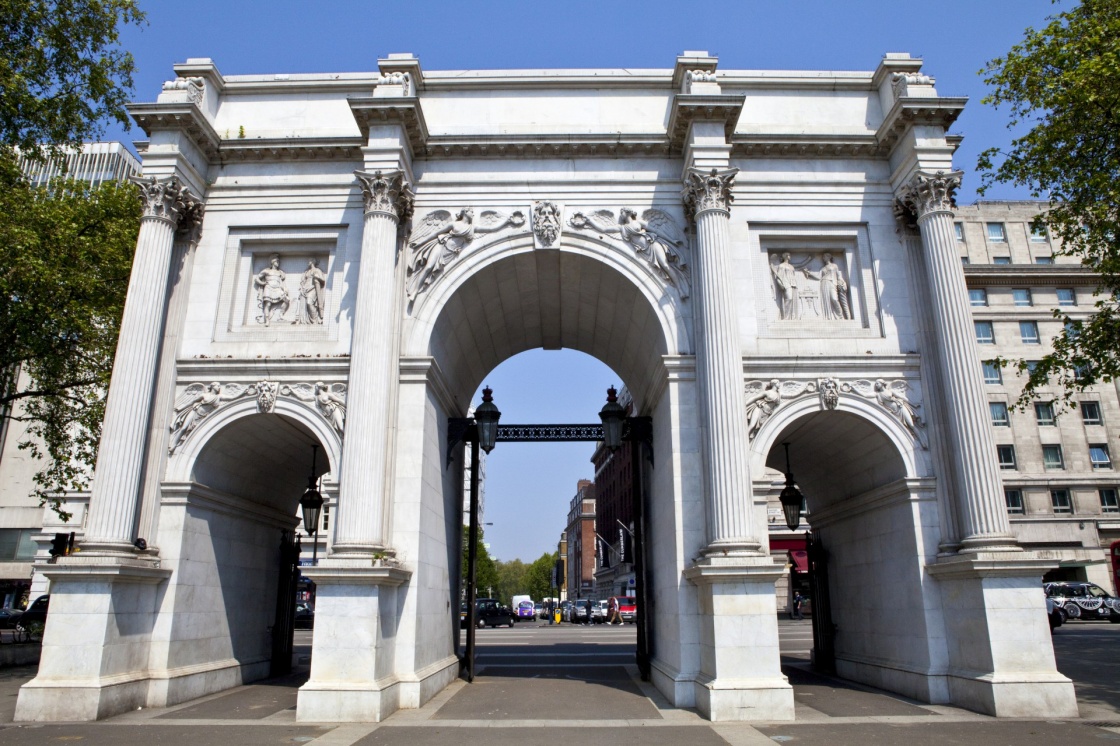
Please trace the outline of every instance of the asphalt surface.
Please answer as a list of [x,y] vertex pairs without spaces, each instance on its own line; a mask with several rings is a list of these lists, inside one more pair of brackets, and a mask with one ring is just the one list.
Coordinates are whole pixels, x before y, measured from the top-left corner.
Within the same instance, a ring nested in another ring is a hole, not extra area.
[[1079,720],[998,720],[952,707],[930,705],[812,672],[808,664],[812,637],[809,622],[779,621],[783,669],[794,688],[796,720],[792,723],[712,724],[692,710],[673,708],[650,684],[640,681],[634,664],[634,627],[521,624],[512,629],[479,630],[475,683],[456,682],[419,710],[400,711],[380,724],[296,724],[297,688],[305,681],[310,657],[310,632],[297,631],[296,670],[291,676],[244,686],[169,708],[136,711],[96,723],[33,725],[11,723],[19,686],[34,675],[34,666],[0,669],[0,744],[17,746],[69,742],[103,746],[139,743],[217,746],[280,744],[422,746],[453,743],[521,746],[547,732],[548,743],[618,742],[646,746],[730,744],[734,746],[787,743],[803,746],[981,744],[985,746],[1120,742],[1120,625],[1080,621],[1061,628],[1053,635],[1059,670],[1074,680],[1082,716]]

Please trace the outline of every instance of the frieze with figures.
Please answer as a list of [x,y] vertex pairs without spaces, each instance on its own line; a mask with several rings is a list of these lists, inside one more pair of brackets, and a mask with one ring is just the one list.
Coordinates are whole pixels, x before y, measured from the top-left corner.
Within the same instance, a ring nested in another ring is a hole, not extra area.
[[822,410],[835,410],[844,394],[856,396],[871,400],[897,420],[923,449],[929,449],[924,431],[925,423],[918,414],[921,405],[911,400],[907,393],[911,386],[904,380],[868,379],[857,379],[845,381],[830,377],[807,381],[758,380],[747,382],[745,389],[745,397],[748,437],[752,441],[766,421],[786,402],[809,396],[818,396]]

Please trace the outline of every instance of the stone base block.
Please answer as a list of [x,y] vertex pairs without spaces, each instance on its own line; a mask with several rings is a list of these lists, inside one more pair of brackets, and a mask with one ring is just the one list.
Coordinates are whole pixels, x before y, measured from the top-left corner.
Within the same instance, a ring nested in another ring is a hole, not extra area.
[[400,685],[395,679],[389,682],[379,682],[369,688],[315,684],[310,682],[299,689],[297,704],[297,722],[380,722],[400,708]]
[[124,712],[134,710],[147,704],[148,683],[146,679],[105,683],[99,686],[65,681],[43,681],[36,679],[21,686],[17,701],[14,722],[94,721]]
[[1058,673],[1051,676],[1035,676],[1018,679],[1007,677],[971,677],[949,676],[949,687],[953,704],[996,717],[1021,718],[1079,718],[1079,713],[1072,681]]
[[888,691],[897,693],[915,700],[932,704],[944,704],[950,702],[947,676],[943,673],[934,673],[906,670],[895,666],[876,664],[871,662],[837,658],[835,662],[837,676]]
[[243,665],[233,658],[209,664],[153,673],[149,688],[148,707],[165,707],[175,705],[265,678],[269,675],[270,661]]
[[651,682],[673,706],[683,708],[694,708],[696,704],[696,689],[694,677],[682,674],[661,661],[654,659],[651,663]]
[[418,672],[413,676],[401,675],[399,684],[400,692],[400,709],[418,709],[458,678],[460,666],[460,662],[457,656],[450,656],[445,659],[429,666]]
[[792,721],[794,717],[794,699],[792,687],[783,676],[779,679],[752,679],[740,681],[722,678],[715,682],[697,682],[695,686],[695,706],[700,713],[713,722],[730,721]]

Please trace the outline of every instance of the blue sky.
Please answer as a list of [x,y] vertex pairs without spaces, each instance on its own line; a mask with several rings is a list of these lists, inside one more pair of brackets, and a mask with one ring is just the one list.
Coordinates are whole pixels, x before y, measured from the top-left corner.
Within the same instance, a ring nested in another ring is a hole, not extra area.
[[[371,71],[388,52],[416,53],[424,69],[587,68],[670,68],[682,50],[706,50],[719,56],[722,69],[872,70],[885,52],[908,52],[925,60],[924,72],[936,77],[939,94],[971,98],[953,131],[966,137],[955,162],[967,174],[958,200],[973,202],[979,179],[974,174],[977,154],[988,146],[1007,146],[1006,115],[980,103],[986,88],[977,73],[987,60],[1005,53],[1028,26],[1041,27],[1047,16],[1076,4],[1046,0],[949,0],[918,5],[877,0],[706,0],[702,2],[480,2],[417,0],[401,2],[258,0],[194,0],[185,4],[159,0],[141,1],[150,21],[142,30],[126,29],[122,42],[137,60],[135,101],[154,101],[164,80],[173,78],[172,65],[189,57],[212,57],[223,74]],[[503,444],[492,453],[488,467],[487,538],[494,556],[530,560],[555,547],[578,478],[592,476],[587,444],[553,445]],[[520,354],[499,366],[488,379],[506,423],[594,422],[608,385],[620,380],[601,363],[580,353],[537,351]],[[142,139],[144,133],[110,127],[106,139]],[[988,198],[1023,198],[1024,192],[1005,187],[989,191]]]

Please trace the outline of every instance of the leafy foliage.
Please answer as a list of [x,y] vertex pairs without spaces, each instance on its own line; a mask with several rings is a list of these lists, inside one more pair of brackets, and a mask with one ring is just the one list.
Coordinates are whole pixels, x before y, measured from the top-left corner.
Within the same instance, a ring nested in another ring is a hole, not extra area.
[[558,558],[557,552],[544,554],[528,566],[524,583],[525,592],[532,596],[535,600],[558,595],[551,583],[553,566]]
[[96,137],[101,131],[100,124],[109,117],[129,126],[125,108],[135,66],[132,55],[118,47],[118,24],[141,24],[145,17],[135,0],[0,0],[0,131],[0,143],[8,148],[17,147],[27,154],[37,153],[42,145],[74,144]]
[[[500,580],[497,568],[484,543],[484,532],[480,526],[478,537],[477,548],[476,584],[478,597],[484,597],[490,588],[495,591],[500,589]],[[468,527],[464,526],[462,530],[462,550],[461,577],[464,589],[466,586],[468,567],[468,558],[469,536]]]
[[29,422],[27,436],[20,446],[47,462],[35,478],[37,496],[62,515],[61,492],[86,488],[96,455],[102,417],[140,217],[140,205],[134,185],[107,184],[94,188],[84,182],[61,180],[44,189],[30,186],[11,160],[0,157],[0,409],[8,419]]
[[1067,401],[1090,384],[1111,381],[1120,371],[1120,315],[1116,304],[1120,287],[1120,0],[1084,0],[1077,7],[1051,17],[1042,30],[1026,29],[1024,40],[1003,57],[991,60],[981,72],[993,91],[982,101],[1010,109],[1009,129],[1030,131],[1014,140],[1008,153],[995,148],[982,152],[977,165],[984,174],[980,194],[997,182],[1026,186],[1036,198],[1049,198],[1050,209],[1035,221],[1035,229],[1045,227],[1062,241],[1060,253],[1081,258],[1083,265],[1099,274],[1098,300],[1090,319],[1077,321],[1056,310],[1055,316],[1065,322],[1065,331],[1054,340],[1053,349],[1031,371],[1024,360],[1017,367],[1030,375],[1018,405],[1032,401],[1038,389],[1054,381],[1063,388]]

